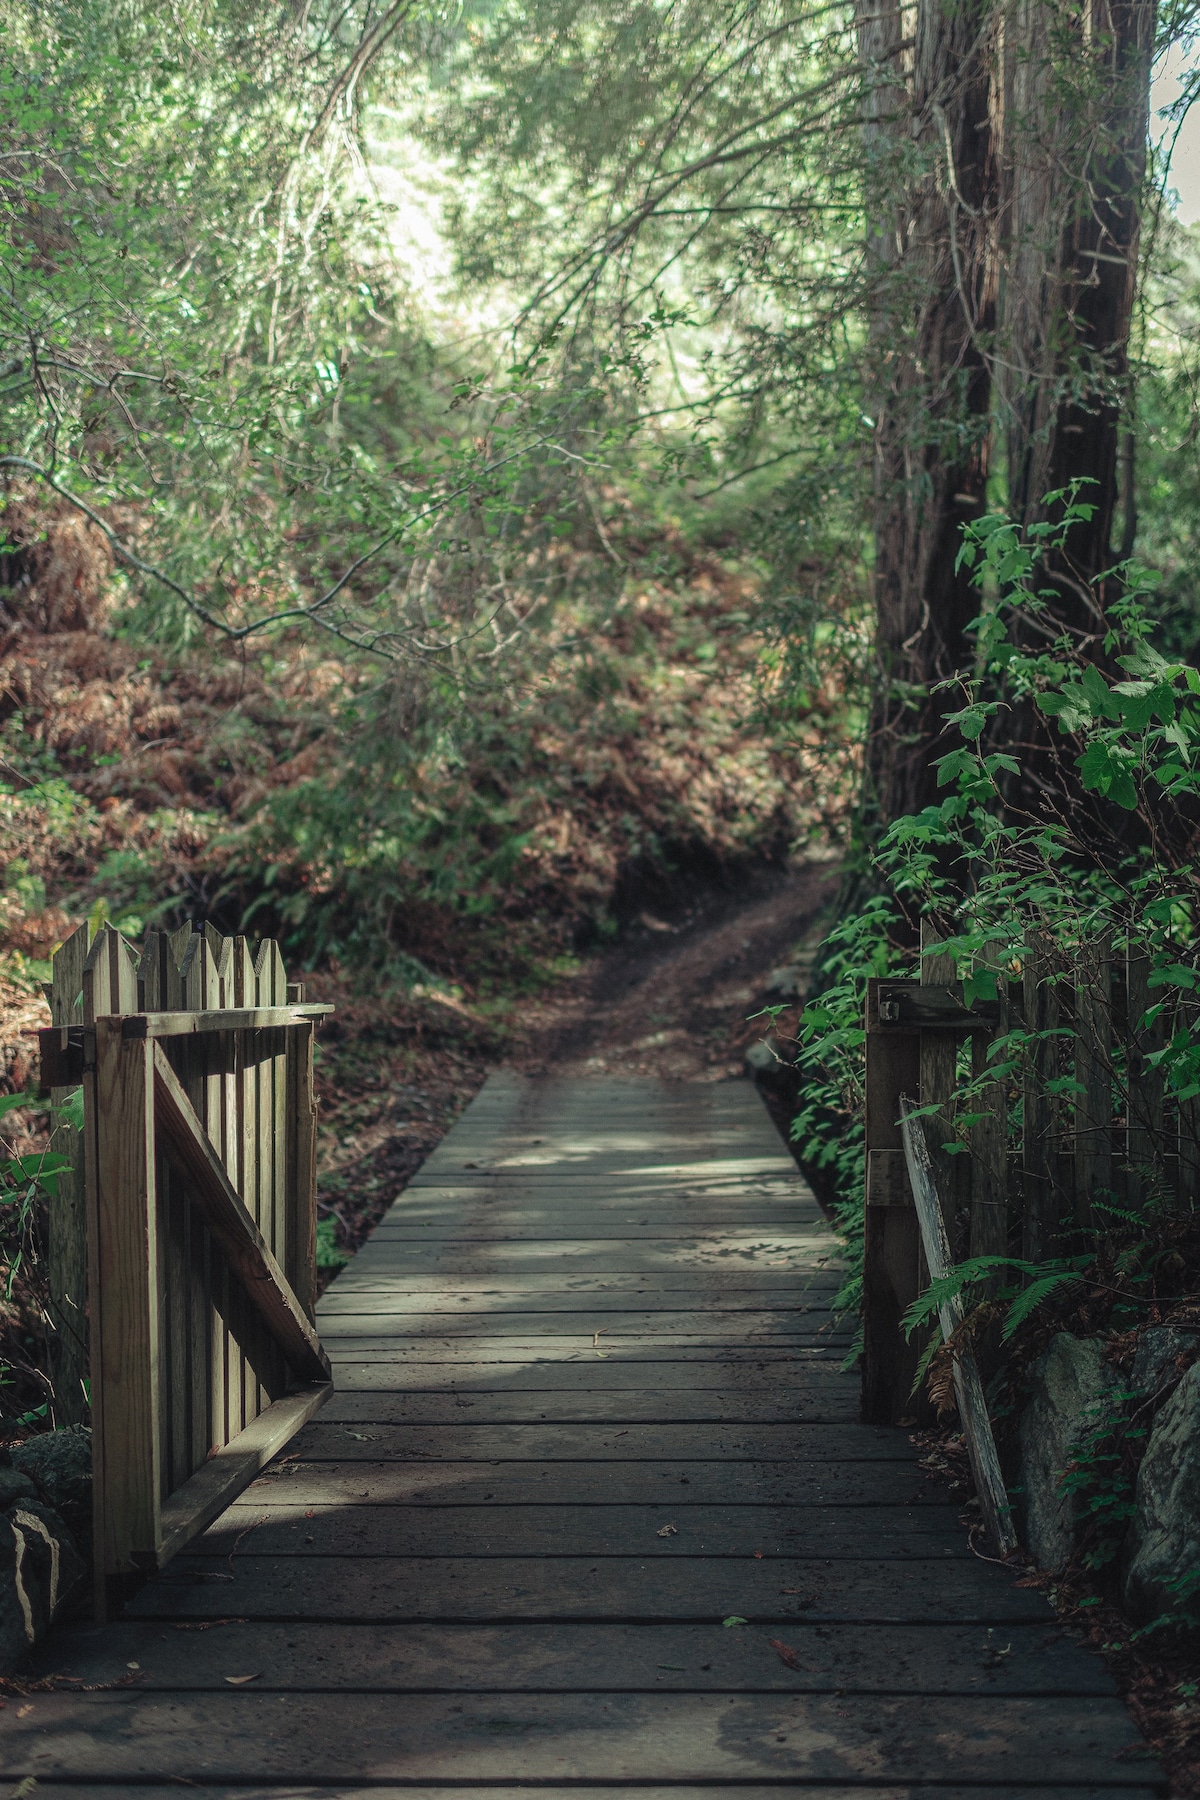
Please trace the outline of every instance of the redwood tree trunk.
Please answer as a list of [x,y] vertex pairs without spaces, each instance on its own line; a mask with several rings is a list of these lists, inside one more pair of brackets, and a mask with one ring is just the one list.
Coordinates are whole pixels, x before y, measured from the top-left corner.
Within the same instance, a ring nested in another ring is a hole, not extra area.
[[875,423],[874,496],[876,675],[868,743],[864,823],[868,836],[891,820],[936,798],[935,760],[945,750],[943,716],[959,703],[934,687],[973,665],[973,646],[966,628],[978,610],[977,597],[955,567],[962,527],[984,511],[992,399],[987,347],[994,322],[993,179],[989,97],[991,54],[987,0],[947,8],[936,0],[918,0],[912,45],[901,44],[902,14],[881,8],[878,0],[860,0],[859,52],[868,69],[865,132],[873,223],[868,247],[873,322],[868,387]]
[[1077,480],[1096,511],[1090,523],[1073,527],[1067,547],[1073,581],[1060,569],[1064,625],[1086,633],[1095,629],[1099,614],[1080,591],[1121,553],[1111,542],[1118,497],[1119,438],[1128,395],[1128,346],[1136,292],[1142,192],[1145,177],[1150,71],[1155,25],[1155,0],[1014,0],[1006,13],[996,112],[1005,301],[996,362],[997,386],[1008,449],[1010,511],[1026,525],[1047,516],[1046,495]]
[[[1078,482],[1080,498],[1095,508],[1090,520],[1072,525],[1063,549],[1047,554],[1040,584],[1056,623],[1084,661],[1107,665],[1103,641],[1108,584],[1098,580],[1129,549],[1127,520],[1119,517],[1121,442],[1129,405],[1129,341],[1136,295],[1156,0],[1011,0],[1005,14],[994,111],[1004,292],[995,359],[998,418],[1008,446],[1009,512],[1026,527],[1062,512],[1047,496]],[[1025,817],[1057,816],[1070,824],[1076,840],[1101,861],[1120,857],[1144,829],[1138,819],[1083,791],[1074,764],[1078,748],[1027,702],[1001,712],[992,728],[991,743],[1014,752],[1022,768],[1005,789],[1008,803]]]

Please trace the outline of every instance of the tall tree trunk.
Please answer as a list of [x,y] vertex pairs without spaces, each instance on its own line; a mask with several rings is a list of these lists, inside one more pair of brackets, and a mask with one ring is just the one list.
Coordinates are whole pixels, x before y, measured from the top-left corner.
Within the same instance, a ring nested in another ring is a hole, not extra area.
[[876,678],[869,732],[864,823],[866,833],[930,802],[937,792],[933,763],[945,747],[943,717],[956,703],[934,687],[973,665],[973,648],[966,629],[977,610],[977,596],[955,566],[963,525],[983,513],[988,466],[991,390],[988,356],[995,304],[988,0],[947,8],[936,0],[917,0],[914,40],[902,45],[902,14],[873,0],[860,0],[859,47],[868,75],[864,122],[872,224],[868,250],[873,315],[868,390],[875,420],[874,494]]
[[[1025,527],[1062,514],[1062,503],[1046,497],[1079,483],[1079,498],[1095,508],[1090,519],[1072,524],[1062,550],[1047,552],[1040,584],[1057,630],[1068,635],[1081,659],[1105,666],[1105,572],[1130,547],[1129,500],[1122,506],[1122,433],[1128,433],[1130,334],[1136,295],[1156,0],[1007,0],[994,115],[1000,193],[999,220],[1003,283],[995,369],[998,421],[1007,441],[1010,513]],[[1083,790],[1073,763],[1078,750],[1028,700],[998,715],[990,735],[993,746],[1014,750],[1022,767],[1005,792],[1017,814],[1063,819],[1093,857],[1118,859],[1143,832],[1141,821]]]
[[1082,497],[1097,509],[1089,523],[1073,526],[1067,546],[1073,582],[1062,569],[1063,623],[1085,633],[1096,628],[1097,616],[1080,591],[1120,553],[1111,543],[1117,503],[1122,417],[1128,399],[1128,347],[1137,283],[1142,190],[1145,177],[1150,72],[1155,26],[1155,0],[1012,0],[1004,15],[996,116],[1005,289],[995,378],[1008,448],[1009,510],[1026,525],[1047,517],[1045,495],[1080,481]]

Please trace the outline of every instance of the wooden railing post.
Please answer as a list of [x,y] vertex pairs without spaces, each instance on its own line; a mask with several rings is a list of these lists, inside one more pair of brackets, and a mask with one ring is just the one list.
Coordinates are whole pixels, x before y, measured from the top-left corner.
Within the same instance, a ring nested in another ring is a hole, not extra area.
[[1097,1194],[1111,1195],[1113,1187],[1112,1106],[1112,1003],[1111,999],[1112,941],[1107,937],[1079,949],[1075,998],[1075,1079],[1079,1088],[1074,1109],[1074,1208],[1076,1229],[1087,1231],[1094,1223],[1093,1203]]
[[1023,1173],[1022,1257],[1036,1264],[1051,1253],[1056,1241],[1062,1197],[1058,1174],[1060,1139],[1055,1129],[1056,1103],[1049,1086],[1057,1071],[1060,998],[1048,941],[1034,935],[1029,945],[1023,972],[1023,1001],[1025,1028],[1030,1039],[1025,1058],[1022,1101],[1023,1123],[1022,1145]]
[[94,1535],[98,1618],[106,1619],[137,1578],[137,1554],[157,1550],[160,1530],[161,1479],[158,1254],[158,1212],[155,1173],[152,1042],[124,1040],[119,1020],[99,1019],[95,1029],[95,1067],[88,1074],[93,1091],[87,1177],[89,1220],[93,1442]]
[[[931,1031],[920,1034],[920,1078],[917,1092],[921,1106],[936,1106],[941,1109],[932,1122],[932,1157],[947,1239],[952,1256],[956,1249],[956,1204],[966,1169],[962,1159],[947,1156],[938,1146],[952,1134],[951,1109],[957,1081],[958,1037],[951,1031]],[[920,926],[920,980],[923,987],[953,989],[957,974],[955,959],[942,950],[940,935],[932,919],[922,918]]]
[[316,1271],[316,1249],[317,1117],[313,1077],[314,1028],[311,1024],[289,1033],[287,1059],[286,1211],[288,1255],[284,1267],[292,1287],[311,1319],[315,1317],[317,1292]]
[[890,1424],[918,1415],[919,1401],[911,1393],[920,1354],[919,1338],[905,1339],[901,1324],[904,1313],[922,1291],[920,1231],[905,1171],[900,1118],[900,1096],[917,1088],[920,1069],[920,1033],[880,1029],[878,980],[867,983],[866,1014],[865,1104],[864,1335],[862,1414],[867,1423]]
[[[87,1227],[82,1133],[58,1115],[74,1089],[66,1085],[51,1087],[53,1150],[72,1165],[60,1174],[47,1212],[50,1333],[48,1351],[54,1420],[58,1427],[81,1423],[87,1412],[88,1337],[87,1316]],[[84,1022],[83,980],[90,939],[89,926],[85,923],[53,954],[52,979],[46,990],[53,1026],[66,1027]]]

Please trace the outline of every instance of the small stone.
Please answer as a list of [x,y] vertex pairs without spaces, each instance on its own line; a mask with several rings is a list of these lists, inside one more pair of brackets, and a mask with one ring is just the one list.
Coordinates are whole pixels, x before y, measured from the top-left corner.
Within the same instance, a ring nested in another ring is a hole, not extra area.
[[1025,1543],[1042,1568],[1055,1571],[1065,1564],[1075,1544],[1075,1509],[1073,1497],[1062,1489],[1062,1477],[1073,1450],[1097,1420],[1102,1396],[1113,1382],[1103,1364],[1103,1339],[1078,1339],[1060,1332],[1035,1367],[1032,1396],[1021,1418],[1020,1435]]
[[1128,1610],[1136,1618],[1148,1620],[1171,1614],[1189,1603],[1176,1584],[1200,1570],[1200,1366],[1190,1368],[1168,1401],[1160,1408],[1139,1470],[1136,1493],[1137,1509],[1128,1540],[1123,1596]]
[[766,992],[795,998],[799,994],[802,972],[797,965],[788,965],[771,971],[768,975],[764,984]]
[[754,1075],[776,1069],[779,1064],[779,1059],[775,1051],[767,1041],[752,1043],[745,1051],[744,1058],[747,1067]]
[[1196,1329],[1165,1325],[1149,1327],[1140,1333],[1130,1376],[1130,1386],[1139,1392],[1154,1393],[1178,1372],[1177,1363],[1182,1356],[1190,1364],[1200,1350],[1200,1333]]

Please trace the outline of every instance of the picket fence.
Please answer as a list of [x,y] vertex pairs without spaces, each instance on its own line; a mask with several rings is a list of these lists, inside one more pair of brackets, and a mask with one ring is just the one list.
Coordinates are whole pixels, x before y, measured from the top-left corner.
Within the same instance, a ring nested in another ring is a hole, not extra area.
[[59,1106],[82,1085],[83,1130],[61,1124],[54,1142],[70,1162],[49,1212],[52,1374],[60,1411],[68,1419],[89,1407],[93,1433],[95,1555],[98,1612],[102,1618],[209,1523],[329,1395],[329,1367],[314,1327],[316,1128],[313,1082],[313,1028],[330,1006],[304,1004],[302,988],[289,982],[277,944],[223,937],[211,927],[148,933],[138,949],[109,926],[90,939],[85,925],[57,950],[47,991],[53,1024],[41,1033],[42,1087]]
[[[923,927],[919,979],[873,979],[866,995],[866,1108],[863,1417],[878,1424],[924,1419],[927,1404],[911,1390],[925,1339],[902,1329],[903,1315],[929,1284],[902,1142],[901,1096],[938,1110],[925,1124],[951,1256],[1011,1255],[1033,1263],[1083,1247],[1104,1206],[1137,1207],[1152,1190],[1190,1206],[1200,1200],[1200,1102],[1169,1100],[1153,1054],[1164,1046],[1167,1014],[1145,1022],[1160,994],[1149,987],[1150,959],[1136,947],[1117,953],[1105,938],[1073,949],[1069,958],[1045,940],[1025,961],[1019,979],[999,982],[997,1000],[966,1003],[953,961],[940,948],[933,925]],[[949,1155],[940,1146],[957,1138],[952,1099],[968,1071],[980,1086],[969,1107],[968,1154]],[[1029,1035],[1019,1071],[993,1079],[998,1064],[988,1053],[997,1036],[1020,1031]]]

